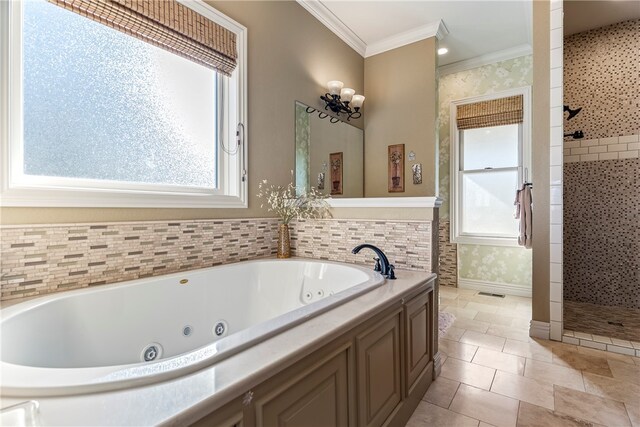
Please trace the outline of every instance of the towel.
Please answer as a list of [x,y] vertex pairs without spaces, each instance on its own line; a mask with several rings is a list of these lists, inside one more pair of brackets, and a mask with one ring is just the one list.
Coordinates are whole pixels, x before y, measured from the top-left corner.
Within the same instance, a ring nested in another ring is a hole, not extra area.
[[528,249],[531,249],[532,239],[532,190],[530,184],[525,184],[521,189],[517,191],[514,203],[516,207],[514,217],[520,220],[519,225],[519,229],[518,244]]

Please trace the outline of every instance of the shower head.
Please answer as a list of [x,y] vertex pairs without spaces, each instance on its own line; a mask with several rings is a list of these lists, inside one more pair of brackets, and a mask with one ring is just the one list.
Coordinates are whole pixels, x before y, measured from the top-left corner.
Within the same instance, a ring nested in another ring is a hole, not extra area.
[[576,109],[570,109],[570,107],[566,105],[564,105],[563,112],[569,112],[569,117],[568,115],[567,120],[569,120],[576,116],[582,109],[582,107],[580,107]]

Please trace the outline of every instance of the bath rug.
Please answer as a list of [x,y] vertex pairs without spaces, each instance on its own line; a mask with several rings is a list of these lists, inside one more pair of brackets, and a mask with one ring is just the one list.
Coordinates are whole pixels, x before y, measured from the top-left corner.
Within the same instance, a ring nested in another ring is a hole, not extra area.
[[446,312],[439,312],[438,323],[439,336],[442,337],[451,326],[455,320],[455,316],[453,314]]

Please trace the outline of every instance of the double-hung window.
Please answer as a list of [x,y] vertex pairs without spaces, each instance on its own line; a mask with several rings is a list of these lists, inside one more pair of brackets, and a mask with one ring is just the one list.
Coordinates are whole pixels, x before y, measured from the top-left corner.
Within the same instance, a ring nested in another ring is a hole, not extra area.
[[458,243],[517,246],[518,222],[514,217],[514,203],[516,192],[524,183],[529,172],[529,87],[500,93],[454,101],[451,105],[451,123],[452,195],[451,199],[452,241]]
[[246,121],[246,28],[199,0],[165,0],[157,2],[114,0],[24,0],[0,2],[0,63],[2,172],[0,202],[4,206],[167,207],[246,207],[246,154],[244,125]]

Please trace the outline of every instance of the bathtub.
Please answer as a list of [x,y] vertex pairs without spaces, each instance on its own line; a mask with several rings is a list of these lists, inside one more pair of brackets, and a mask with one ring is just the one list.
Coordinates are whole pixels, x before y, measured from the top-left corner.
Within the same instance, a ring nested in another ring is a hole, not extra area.
[[303,259],[286,260],[257,260],[68,292],[39,298],[3,309],[0,324],[0,366],[2,377],[1,392],[3,396],[31,397],[66,395],[119,389],[161,381],[185,375],[213,364],[297,324],[382,285],[385,278],[372,270],[353,265]]

